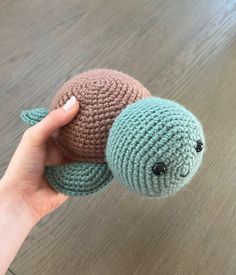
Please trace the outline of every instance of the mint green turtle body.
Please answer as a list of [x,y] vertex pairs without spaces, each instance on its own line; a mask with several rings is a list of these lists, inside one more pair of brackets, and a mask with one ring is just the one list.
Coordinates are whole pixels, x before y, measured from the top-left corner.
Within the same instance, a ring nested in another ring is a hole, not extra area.
[[[197,171],[200,165],[205,150],[204,146],[205,142],[202,126],[195,116],[185,108],[179,104],[169,100],[151,97],[150,98],[142,99],[124,108],[115,120],[109,132],[106,150],[106,159],[107,163],[87,163],[75,162],[59,166],[47,166],[45,170],[45,174],[50,184],[58,191],[71,196],[85,195],[94,193],[106,186],[112,180],[113,176],[121,183],[136,192],[149,196],[163,197],[175,193],[188,183]],[[48,113],[47,109],[43,108],[27,111],[23,111],[21,117],[28,125],[34,125],[44,118]]]

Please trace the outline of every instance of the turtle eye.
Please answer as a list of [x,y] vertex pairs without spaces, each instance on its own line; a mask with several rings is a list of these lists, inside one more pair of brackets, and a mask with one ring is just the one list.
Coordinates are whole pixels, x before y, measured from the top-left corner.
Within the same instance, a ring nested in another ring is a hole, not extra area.
[[203,143],[201,140],[197,140],[196,144],[197,144],[195,148],[196,152],[201,152],[203,149],[204,148]]
[[165,174],[167,171],[167,166],[162,162],[158,162],[160,163],[156,163],[152,168],[152,172],[156,175],[159,176]]

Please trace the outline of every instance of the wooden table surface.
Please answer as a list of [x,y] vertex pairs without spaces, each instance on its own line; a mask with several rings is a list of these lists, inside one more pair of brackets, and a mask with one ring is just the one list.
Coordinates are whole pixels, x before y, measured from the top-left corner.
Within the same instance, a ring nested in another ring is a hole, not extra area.
[[155,95],[176,100],[190,109],[198,116],[204,126],[207,140],[207,153],[200,171],[186,188],[175,196],[165,199],[150,199],[134,194],[115,182],[103,192],[87,197],[71,199],[59,209],[42,220],[33,230],[26,240],[10,268],[9,274],[24,275],[70,275],[74,274],[105,275],[132,275],[176,274],[185,275],[198,274],[231,275],[236,274],[236,127],[236,0],[131,0],[127,1],[83,0],[22,1],[2,0],[0,6],[0,173],[3,174],[26,126],[19,120],[19,114],[22,109],[32,108],[42,106],[47,107],[58,88],[73,75],[89,69],[105,67],[123,71],[137,78]]

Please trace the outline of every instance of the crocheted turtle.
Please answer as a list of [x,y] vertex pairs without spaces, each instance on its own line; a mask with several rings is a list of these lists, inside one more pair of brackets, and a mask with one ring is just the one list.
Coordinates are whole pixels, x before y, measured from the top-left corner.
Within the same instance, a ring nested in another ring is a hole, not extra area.
[[121,72],[105,69],[87,71],[74,77],[64,84],[53,99],[49,110],[41,108],[21,112],[21,118],[30,125],[34,125],[45,117],[49,111],[60,107],[72,96],[76,97],[80,105],[80,110],[74,119],[67,125],[61,128],[53,138],[55,143],[67,157],[71,158],[75,162],[58,166],[46,166],[45,174],[50,184],[58,191],[71,196],[91,194],[101,189],[111,181],[113,176],[121,183],[133,190],[145,195],[163,197],[176,192],[188,182],[196,172],[203,158],[205,140],[201,124],[192,113],[176,102],[151,96],[149,92],[143,85],[133,78]]

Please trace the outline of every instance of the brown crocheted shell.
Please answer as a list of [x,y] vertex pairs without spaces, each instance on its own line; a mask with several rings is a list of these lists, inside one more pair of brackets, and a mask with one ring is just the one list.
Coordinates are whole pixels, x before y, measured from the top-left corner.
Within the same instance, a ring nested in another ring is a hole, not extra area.
[[93,163],[101,163],[105,162],[105,149],[109,131],[115,118],[116,118],[123,108],[132,103],[140,99],[150,96],[149,92],[143,85],[133,78],[121,72],[105,69],[98,69],[85,72],[74,77],[64,84],[54,97],[51,106],[51,110],[61,107],[73,94],[76,97],[80,105],[79,111],[75,118],[67,125],[59,130],[57,134],[54,138],[55,143],[57,144],[66,156],[77,161]]

